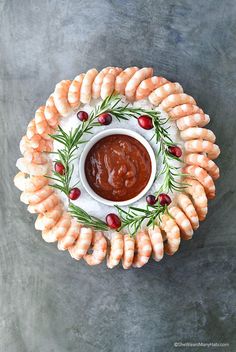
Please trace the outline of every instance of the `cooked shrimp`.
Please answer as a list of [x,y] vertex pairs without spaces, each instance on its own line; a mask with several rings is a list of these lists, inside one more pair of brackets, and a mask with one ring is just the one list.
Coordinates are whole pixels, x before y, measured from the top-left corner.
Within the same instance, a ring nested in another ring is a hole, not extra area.
[[30,163],[24,158],[19,158],[16,163],[16,167],[21,171],[25,173],[27,173],[36,176],[42,175],[46,175],[48,171],[49,165],[48,163],[42,164]]
[[196,113],[203,114],[203,110],[197,106],[196,105],[188,104],[182,104],[171,109],[168,113],[168,114],[173,120],[178,119],[185,116],[196,114]]
[[89,265],[97,265],[101,263],[105,258],[107,250],[107,242],[103,232],[99,231],[96,231],[93,235],[92,241],[91,246],[92,244],[92,254],[86,254],[83,258],[87,263]]
[[158,87],[158,88],[151,92],[151,93],[148,98],[150,102],[154,105],[158,106],[165,98],[172,94],[177,93],[181,93],[183,92],[183,88],[182,87],[179,83],[175,82],[177,83],[168,82],[166,79],[164,83],[165,84],[160,84]]
[[135,237],[135,252],[133,262],[133,267],[135,267],[139,268],[145,265],[148,261],[150,257],[152,252],[152,248],[150,239],[147,232],[145,231],[141,231],[137,233]]
[[206,170],[211,177],[215,180],[219,178],[220,174],[218,166],[215,163],[215,162],[210,159],[206,156],[202,154],[192,153],[188,154],[186,154],[184,158],[184,162],[189,165],[192,165],[199,166]]
[[203,127],[209,123],[210,122],[210,118],[209,115],[198,113],[197,114],[189,115],[178,119],[176,123],[179,130],[184,130],[190,127],[194,127],[198,126],[199,127]]
[[103,81],[101,87],[101,92],[100,94],[102,99],[106,99],[105,98],[113,93],[115,89],[115,86],[116,78],[120,72],[120,71],[114,68],[115,69],[110,69],[106,75],[104,76]]
[[192,226],[193,230],[196,230],[199,226],[199,219],[196,211],[193,204],[188,195],[187,195],[183,193],[178,193],[175,199],[176,203],[178,206],[185,214],[189,220]]
[[45,214],[39,214],[36,220],[35,224],[35,228],[38,230],[45,231],[50,229],[53,227],[54,227],[61,217],[63,212],[63,207],[61,203],[59,203],[59,204],[49,211],[44,213]]
[[65,117],[69,115],[72,109],[68,101],[68,93],[71,82],[70,80],[62,80],[62,81],[57,84],[56,83],[54,94],[53,92],[54,101],[56,108],[61,116]]
[[207,199],[206,194],[204,188],[199,181],[191,179],[192,178],[187,178],[183,181],[188,185],[186,189],[185,187],[185,192],[190,195],[191,195],[195,209],[196,209],[200,221],[201,221],[205,219],[208,210],[207,203]]
[[153,69],[151,68],[143,68],[134,73],[134,74],[127,83],[126,87],[125,88],[125,94],[126,98],[132,101],[135,99],[136,90],[140,83],[144,80],[152,76],[153,74]]
[[89,70],[88,70],[84,77],[81,85],[80,94],[80,101],[84,104],[86,104],[90,102],[92,95],[92,85],[94,80],[98,73],[98,71],[94,68]]
[[124,269],[128,269],[131,268],[134,256],[135,242],[134,238],[129,235],[130,234],[125,234],[123,238],[124,238],[124,251],[122,261],[122,265]]
[[28,207],[28,211],[31,213],[44,213],[51,210],[52,209],[60,202],[60,198],[55,192],[41,202],[34,205],[29,205]]
[[59,113],[55,105],[54,100],[53,94],[51,94],[47,100],[46,103],[45,109],[44,111],[45,117],[48,123],[51,127],[56,127],[58,123],[59,115]]
[[36,151],[43,152],[50,152],[52,149],[52,144],[53,146],[52,140],[45,140],[42,136],[38,135],[34,135],[34,137],[33,138],[29,140],[27,136],[23,136],[20,142],[20,150],[23,155],[24,155],[26,151],[30,151],[32,152]]
[[45,185],[47,186],[45,186],[34,192],[28,192],[26,191],[22,192],[21,197],[20,196],[21,201],[25,203],[26,204],[34,205],[42,201],[48,197],[53,193],[53,191],[52,187]]
[[183,168],[183,173],[191,175],[195,177],[201,183],[205,190],[206,194],[209,199],[211,199],[215,197],[215,186],[214,182],[212,178],[203,168],[194,165],[190,165]]
[[26,134],[29,140],[30,139],[33,137],[33,136],[38,134],[36,128],[35,119],[32,119],[29,123],[27,127],[27,131]]
[[86,255],[87,252],[91,244],[92,240],[93,232],[91,228],[82,227],[80,230],[80,233],[78,238],[76,241],[68,250],[72,258],[79,260]]
[[196,102],[193,97],[184,93],[175,93],[177,94],[172,94],[168,96],[163,100],[159,106],[159,107],[167,112],[174,108],[175,107],[180,105],[187,104],[196,105]]
[[124,249],[124,239],[122,234],[120,233],[114,232],[116,233],[112,233],[111,237],[110,246],[110,253],[108,254],[107,261],[107,265],[110,269],[118,265],[122,257]]
[[77,109],[79,107],[80,103],[80,95],[82,83],[85,76],[85,74],[83,73],[75,77],[71,84],[69,88],[68,95],[68,101],[73,109]]
[[112,67],[107,67],[103,69],[97,74],[97,75],[94,80],[92,86],[92,98],[97,99],[100,97],[102,83],[105,76],[108,73],[111,68]]
[[131,67],[127,68],[119,74],[116,78],[115,87],[115,91],[120,94],[124,95],[125,93],[125,88],[128,82],[131,78],[139,69],[138,67]]
[[182,238],[187,240],[192,238],[193,233],[193,229],[189,220],[185,214],[180,208],[176,206],[173,206],[168,210],[170,215],[175,219],[176,223],[179,227],[181,232]]
[[162,220],[160,224],[161,230],[164,231],[166,238],[167,241],[164,244],[164,248],[165,252],[169,255],[173,255],[178,249],[180,244],[180,232],[179,228],[176,223],[169,215],[165,214],[162,216]]
[[220,152],[219,146],[208,141],[205,141],[200,139],[196,139],[194,140],[190,140],[185,142],[185,151],[188,153],[206,153],[209,159],[215,159],[219,156]]
[[71,224],[69,228],[64,237],[59,240],[57,245],[59,250],[65,250],[72,246],[74,246],[73,245],[79,236],[81,226],[76,219],[72,218],[71,220]]
[[45,117],[45,112],[44,114],[45,109],[45,106],[41,106],[36,110],[35,117],[35,124],[36,130],[39,135],[45,135],[43,134],[49,133],[50,128],[47,121]]
[[36,151],[32,150],[34,151],[26,151],[24,154],[24,159],[29,163],[33,163],[41,165],[48,163],[48,158],[46,153],[44,153]]
[[64,237],[70,226],[71,222],[71,217],[69,213],[65,211],[64,211],[58,222],[50,229],[48,230],[44,230],[42,231],[42,235],[43,239],[47,242],[55,242]]
[[152,253],[153,258],[155,261],[159,261],[163,258],[164,252],[164,247],[162,235],[160,229],[156,224],[153,229],[153,227],[149,227],[148,231],[151,242],[153,254]]
[[26,173],[19,171],[21,172],[18,172],[14,178],[14,180],[13,180],[15,185],[19,190],[24,191],[25,191],[27,179],[28,175]]
[[182,139],[186,141],[196,139],[201,139],[206,140],[212,143],[214,143],[216,139],[215,135],[214,134],[211,130],[204,128],[197,127],[193,127],[191,128],[187,128],[187,129],[180,132],[180,135]]
[[163,85],[168,82],[168,80],[162,77],[153,76],[142,81],[137,88],[136,92],[135,99],[138,100],[144,99],[149,96],[150,98],[149,94],[155,89]]

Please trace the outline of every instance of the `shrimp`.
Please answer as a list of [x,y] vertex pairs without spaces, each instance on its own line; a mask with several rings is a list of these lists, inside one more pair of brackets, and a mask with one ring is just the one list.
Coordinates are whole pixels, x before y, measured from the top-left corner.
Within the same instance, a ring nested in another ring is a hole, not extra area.
[[200,139],[196,139],[194,140],[190,140],[185,142],[184,147],[185,145],[185,151],[188,153],[206,153],[209,159],[215,159],[219,156],[220,152],[218,145],[211,143],[213,142],[205,141]]
[[19,190],[24,191],[25,191],[28,175],[28,174],[25,173],[20,171],[21,172],[18,172],[14,178],[14,184]]
[[85,76],[85,74],[83,73],[75,77],[71,84],[69,88],[68,95],[68,101],[73,109],[77,109],[79,107],[80,103],[80,95],[82,83]]
[[183,168],[183,173],[191,175],[195,177],[201,183],[205,190],[206,194],[209,199],[211,199],[215,197],[215,186],[214,182],[212,178],[203,168],[194,165],[190,165]]
[[70,247],[69,246],[68,250],[72,258],[79,260],[86,255],[87,252],[91,244],[93,235],[93,232],[91,228],[82,227],[80,230],[80,233],[78,238],[74,244]]
[[159,261],[163,258],[164,252],[164,247],[162,235],[160,229],[156,224],[154,227],[149,227],[148,231],[151,242],[153,253],[153,258],[155,261]]
[[49,133],[50,128],[49,127],[48,123],[45,117],[44,110],[45,112],[45,106],[41,106],[36,110],[35,117],[35,124],[36,130],[39,135],[43,135],[47,133]]
[[192,165],[199,166],[206,170],[211,177],[215,180],[219,178],[220,174],[218,166],[210,159],[206,156],[202,154],[194,153],[189,153],[191,154],[186,154],[184,158],[184,162],[188,165]]
[[24,158],[19,158],[16,163],[16,167],[21,171],[25,173],[30,174],[36,176],[42,175],[46,175],[48,171],[49,165],[48,163],[42,164],[30,163]]
[[183,93],[183,89],[181,85],[178,83],[173,83],[166,80],[164,83],[159,85],[158,88],[151,92],[151,93],[148,98],[150,102],[154,105],[158,106],[165,98],[172,94],[177,93]]
[[178,206],[185,214],[189,220],[192,226],[193,230],[196,230],[199,226],[199,219],[196,211],[191,200],[190,201],[190,197],[183,193],[178,193],[175,199],[176,203]]
[[160,226],[161,230],[164,231],[164,236],[166,236],[166,241],[164,244],[164,248],[165,252],[169,255],[173,255],[178,249],[180,244],[180,231],[174,219],[173,219],[169,216],[170,215],[164,214],[161,221]]
[[151,255],[152,249],[151,242],[149,237],[147,231],[141,231],[137,233],[135,239],[135,252],[133,262],[133,267],[139,268],[145,265],[148,261]]
[[193,127],[191,128],[187,128],[187,129],[180,132],[180,135],[182,139],[186,141],[196,139],[201,139],[206,140],[212,143],[214,143],[216,139],[215,135],[214,134],[211,130],[204,128],[197,127]]
[[175,107],[184,104],[189,104],[196,105],[196,102],[193,97],[184,93],[175,93],[177,94],[172,94],[168,96],[163,100],[159,106],[162,109],[167,112],[169,111]]
[[36,151],[32,150],[34,151],[26,151],[24,154],[24,159],[25,159],[27,163],[34,163],[40,165],[42,165],[48,163],[48,159],[47,154],[40,152]]
[[184,183],[188,185],[185,189],[185,192],[190,195],[191,195],[193,202],[194,206],[196,210],[200,221],[204,220],[206,216],[208,210],[207,203],[207,199],[206,194],[204,188],[201,184],[201,183],[196,180],[194,180],[190,178],[185,178]]
[[21,172],[19,172],[14,178],[14,183],[16,187],[22,191],[30,192],[34,192],[40,189],[46,185],[48,184],[48,179],[43,176],[29,176],[28,174]]
[[124,237],[124,251],[122,261],[122,265],[124,269],[128,269],[131,268],[134,256],[135,242],[134,238],[129,235],[130,234],[125,234]]
[[98,71],[94,68],[89,70],[88,70],[84,77],[81,85],[80,94],[80,101],[84,104],[86,104],[90,102],[92,95],[92,85],[94,80],[98,73]]
[[114,68],[115,69],[110,69],[108,72],[104,77],[101,87],[101,98],[104,99],[113,93],[115,89],[115,84],[117,75],[121,72],[120,71]]
[[140,83],[144,80],[151,77],[153,74],[153,69],[151,68],[143,68],[134,73],[134,74],[127,83],[126,87],[125,88],[125,94],[126,98],[132,101],[135,99],[136,90]]
[[64,237],[69,228],[71,224],[71,217],[69,213],[65,211],[64,211],[58,222],[51,228],[47,230],[43,230],[42,232],[42,236],[45,241],[51,243],[51,242],[55,242]]
[[100,97],[101,88],[103,81],[103,80],[105,76],[109,71],[111,68],[112,67],[107,67],[103,69],[97,74],[97,75],[94,80],[92,86],[92,98],[97,99]]
[[122,234],[117,232],[113,233],[112,233],[111,237],[110,246],[110,252],[108,255],[107,260],[107,264],[108,268],[112,269],[113,267],[118,265],[123,255],[124,249],[124,239]]
[[192,238],[193,233],[193,229],[189,220],[185,214],[180,208],[176,206],[173,206],[168,210],[170,215],[173,217],[180,229],[182,236],[181,236],[182,238],[187,240]]
[[105,258],[107,250],[107,242],[103,232],[99,231],[96,231],[93,235],[92,241],[91,246],[92,244],[92,250],[93,250],[92,254],[86,254],[83,258],[89,266],[90,265],[97,265],[101,263]]
[[74,244],[78,237],[80,232],[81,226],[76,219],[72,218],[71,220],[71,224],[69,228],[64,237],[59,240],[57,245],[59,250],[65,250],[72,246]]
[[36,151],[43,152],[50,152],[52,149],[52,144],[53,146],[52,140],[46,140],[41,137],[43,136],[38,135],[34,135],[34,137],[33,138],[29,140],[27,136],[23,136],[20,142],[20,150],[23,155],[24,155],[26,151],[30,151],[32,152]]
[[46,231],[54,227],[61,217],[63,212],[63,207],[61,203],[59,203],[59,204],[49,211],[44,213],[45,214],[39,214],[36,220],[35,225],[36,230]]
[[27,127],[26,135],[28,139],[32,139],[30,138],[34,137],[34,135],[37,135],[36,125],[35,123],[35,119],[32,119],[29,123]]
[[171,109],[168,113],[169,116],[174,120],[178,119],[185,116],[190,115],[197,114],[195,113],[203,114],[203,110],[197,106],[196,105],[188,104],[182,104]]
[[120,94],[124,95],[125,93],[125,88],[127,84],[127,83],[131,78],[139,69],[138,67],[131,67],[127,68],[119,74],[116,78],[115,87],[115,91],[119,93]]
[[52,209],[60,202],[60,198],[55,192],[41,202],[38,203],[34,205],[29,205],[28,207],[28,211],[31,213],[44,213],[51,210]]
[[149,94],[155,89],[163,85],[168,82],[168,80],[162,77],[153,76],[142,81],[137,88],[135,98],[136,100],[140,100],[145,98],[149,96],[150,98]]
[[42,201],[48,197],[53,193],[53,191],[52,187],[45,185],[47,186],[45,186],[34,192],[29,192],[25,191],[22,193],[20,198],[22,202],[23,202],[26,204],[34,205]]
[[71,107],[68,101],[68,93],[71,82],[70,80],[62,80],[62,81],[57,84],[56,83],[54,94],[53,92],[54,101],[56,108],[61,116],[65,117],[69,115],[71,112]]
[[54,98],[52,93],[47,100],[46,103],[45,109],[44,111],[45,117],[49,125],[54,128],[58,125],[59,115],[59,113],[54,102]]
[[194,127],[198,126],[199,127],[203,127],[209,123],[210,121],[210,116],[205,114],[199,113],[195,114],[189,115],[179,118],[176,123],[179,130],[184,130],[190,127]]

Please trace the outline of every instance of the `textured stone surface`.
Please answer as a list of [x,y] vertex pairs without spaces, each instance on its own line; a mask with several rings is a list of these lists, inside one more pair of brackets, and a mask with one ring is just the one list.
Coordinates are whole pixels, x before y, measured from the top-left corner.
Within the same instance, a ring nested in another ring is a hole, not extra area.
[[[231,347],[216,350],[236,351],[235,251],[236,247],[235,187],[236,167],[235,155],[236,143],[235,93],[236,85],[236,29],[235,25],[236,5],[235,0],[185,1],[166,0],[160,1],[124,1],[120,0],[106,1],[46,1],[0,0],[0,121],[1,164],[0,173],[1,186],[0,289],[0,351],[8,352],[115,351],[174,351],[174,341],[205,342],[229,342]],[[217,198],[210,203],[209,215],[191,241],[183,243],[179,252],[173,257],[167,257],[159,265],[151,261],[144,269],[125,271],[120,268],[110,271],[105,265],[90,268],[83,262],[77,263],[66,253],[60,253],[55,246],[44,243],[39,233],[34,230],[34,216],[27,213],[25,205],[19,202],[19,193],[13,186],[12,178],[16,172],[15,161],[19,154],[18,143],[37,106],[42,105],[60,79],[71,78],[91,67],[101,68],[107,65],[128,66],[154,66],[156,73],[181,83],[186,91],[197,99],[198,103],[213,118],[210,126],[215,132],[222,151],[219,161],[222,177],[217,183]],[[202,351],[206,349],[200,347],[192,350]]]

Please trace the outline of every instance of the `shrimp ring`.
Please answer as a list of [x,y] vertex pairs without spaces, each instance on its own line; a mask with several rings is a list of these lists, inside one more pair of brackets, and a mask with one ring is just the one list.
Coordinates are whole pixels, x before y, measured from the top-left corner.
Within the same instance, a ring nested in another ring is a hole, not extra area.
[[212,178],[203,168],[194,165],[190,165],[183,168],[182,172],[193,176],[201,183],[205,190],[206,194],[209,199],[211,199],[215,197],[215,186],[214,182]]
[[213,179],[214,180],[218,179],[220,175],[218,166],[215,163],[215,162],[210,159],[206,156],[202,154],[194,153],[189,153],[191,154],[186,154],[184,158],[184,162],[188,165],[192,165],[199,166],[206,170],[208,173]]
[[138,67],[131,67],[127,68],[119,74],[116,78],[115,87],[115,91],[120,94],[124,95],[125,93],[125,88],[128,82],[131,78],[139,69]]
[[173,83],[166,80],[165,80],[164,84],[160,84],[158,88],[153,91],[152,92],[149,96],[148,98],[150,102],[154,105],[158,106],[162,101],[170,95],[176,93],[183,93],[183,89],[181,85],[178,83]]
[[[137,88],[135,98],[135,100],[140,100],[145,98],[149,96],[150,98],[150,95],[149,94],[155,89],[163,85],[169,81],[163,77],[153,76],[142,81]],[[149,99],[151,103],[153,102]]]
[[96,231],[93,236],[91,246],[92,244],[92,250],[93,250],[92,254],[86,254],[83,258],[87,263],[89,265],[97,265],[101,263],[104,259],[106,255],[107,249],[107,242],[103,232],[99,231]]
[[189,104],[196,105],[196,102],[193,97],[184,93],[175,93],[177,94],[172,94],[168,96],[163,100],[159,106],[162,109],[167,112],[169,111],[175,107],[184,104]]
[[175,201],[178,206],[185,214],[189,220],[192,226],[193,230],[196,230],[199,226],[199,220],[198,215],[193,204],[188,195],[184,194],[185,193],[181,193],[179,194],[178,194],[175,200]]
[[50,195],[50,196],[38,203],[34,205],[29,205],[28,208],[27,208],[30,213],[44,213],[49,211],[55,207],[59,202],[60,204],[60,200],[57,194],[55,192]]
[[63,212],[63,207],[61,203],[57,203],[59,204],[57,205],[49,211],[44,213],[45,214],[39,214],[36,220],[35,225],[36,230],[40,230],[43,231],[51,229],[53,227],[54,227],[61,217]]
[[140,83],[144,80],[151,77],[153,74],[153,69],[151,68],[143,68],[134,73],[134,74],[127,83],[126,87],[125,88],[125,95],[128,100],[133,101],[135,98],[136,90]]
[[179,207],[173,206],[170,208],[169,209],[169,214],[173,217],[180,229],[181,235],[182,238],[186,240],[191,239],[193,234],[193,229],[189,220],[182,210]]
[[87,252],[91,244],[93,235],[93,232],[91,228],[81,227],[78,239],[75,242],[68,250],[72,258],[79,260],[86,255]]
[[42,233],[42,238],[47,242],[52,243],[50,242],[55,242],[64,237],[70,226],[71,222],[71,217],[69,213],[65,211],[64,211],[58,222],[51,228],[47,230],[43,230]]
[[59,250],[65,250],[72,246],[79,236],[81,226],[75,218],[73,218],[72,217],[70,226],[64,237],[63,237],[60,239],[59,240],[57,246]]

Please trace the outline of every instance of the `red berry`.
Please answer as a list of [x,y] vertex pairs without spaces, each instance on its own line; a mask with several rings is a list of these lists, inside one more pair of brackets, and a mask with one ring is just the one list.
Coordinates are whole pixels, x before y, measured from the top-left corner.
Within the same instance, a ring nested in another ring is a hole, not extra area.
[[170,196],[164,193],[160,193],[162,194],[159,194],[158,199],[160,203],[161,206],[169,205],[171,202],[171,198],[169,197]]
[[107,113],[102,113],[104,114],[99,115],[98,120],[101,125],[108,125],[112,122],[112,118],[111,114]]
[[170,146],[168,149],[169,153],[173,155],[178,158],[182,156],[182,151],[180,147],[176,146]]
[[153,195],[148,195],[146,198],[146,202],[150,205],[154,205],[157,201],[156,197]]
[[146,115],[141,115],[143,116],[139,116],[138,121],[139,125],[144,129],[148,130],[153,128],[152,118],[150,116]]
[[106,216],[106,222],[108,226],[112,229],[118,229],[121,225],[121,221],[119,217],[115,214],[113,213],[111,213]]
[[80,111],[77,113],[77,117],[80,121],[84,122],[82,121],[87,121],[89,117],[88,113],[84,111]]
[[71,200],[75,200],[79,198],[81,193],[80,189],[75,187],[76,188],[72,188],[69,193],[69,197]]
[[56,162],[54,166],[55,171],[61,175],[64,175],[65,173],[65,168],[63,164],[59,162]]

